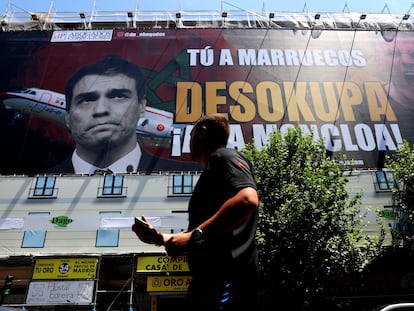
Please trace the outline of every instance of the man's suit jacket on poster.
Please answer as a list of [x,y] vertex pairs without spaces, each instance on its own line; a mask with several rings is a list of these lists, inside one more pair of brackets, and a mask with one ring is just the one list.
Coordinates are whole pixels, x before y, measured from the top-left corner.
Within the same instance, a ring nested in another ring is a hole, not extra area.
[[[176,161],[174,160],[156,157],[144,150],[142,150],[142,156],[140,162],[138,166],[138,172],[148,173],[162,171],[201,171],[202,167],[199,163],[191,162]],[[74,167],[72,161],[72,154],[62,162],[53,167],[46,170],[46,173],[55,174],[74,174]],[[128,172],[126,166],[124,174]]]

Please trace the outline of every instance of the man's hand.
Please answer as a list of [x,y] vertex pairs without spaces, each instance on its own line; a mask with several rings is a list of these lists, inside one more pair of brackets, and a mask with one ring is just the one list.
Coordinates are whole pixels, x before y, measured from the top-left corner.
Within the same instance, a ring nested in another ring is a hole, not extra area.
[[142,216],[141,219],[148,224],[148,228],[147,228],[143,226],[138,226],[134,224],[133,224],[131,229],[135,232],[139,239],[145,243],[150,244],[162,245],[164,244],[163,235],[155,229],[152,225],[145,217],[146,216]]
[[190,239],[192,232],[182,232],[171,235],[171,236],[165,244],[166,252],[167,250],[168,255],[173,256],[177,256],[181,255],[187,251]]

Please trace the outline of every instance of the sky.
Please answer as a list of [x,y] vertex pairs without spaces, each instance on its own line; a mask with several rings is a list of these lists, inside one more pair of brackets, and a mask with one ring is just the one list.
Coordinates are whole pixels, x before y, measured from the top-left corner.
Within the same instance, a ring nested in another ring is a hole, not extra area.
[[262,11],[263,6],[267,12],[273,11],[278,12],[300,12],[304,11],[326,13],[327,12],[339,12],[372,13],[381,13],[404,14],[408,12],[414,14],[413,0],[390,0],[386,1],[374,0],[309,0],[305,1],[293,0],[229,0],[227,1],[221,0],[112,0],[8,0],[0,0],[0,11],[3,15],[11,3],[14,10],[20,11],[37,12],[48,12],[52,4],[55,10],[63,12],[90,12],[94,6],[100,11],[129,11],[133,10],[137,7],[141,10],[166,10],[170,11],[181,10],[185,11],[204,10],[227,11],[240,9],[252,11]]

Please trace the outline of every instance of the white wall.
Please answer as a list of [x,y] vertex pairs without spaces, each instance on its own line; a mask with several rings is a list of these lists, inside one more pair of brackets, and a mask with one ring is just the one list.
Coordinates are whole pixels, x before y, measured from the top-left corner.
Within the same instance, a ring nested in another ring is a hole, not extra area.
[[[126,197],[106,198],[97,197],[98,190],[102,182],[102,176],[57,176],[56,189],[56,198],[45,198],[37,199],[29,198],[36,177],[20,176],[0,176],[0,226],[7,219],[23,219],[23,224],[21,228],[5,230],[0,228],[0,257],[21,255],[66,254],[96,254],[156,252],[164,252],[163,248],[147,245],[139,241],[130,229],[134,216],[146,215],[153,217],[157,224],[161,224],[160,230],[165,232],[186,230],[187,224],[187,212],[188,196],[168,196],[168,187],[171,183],[171,175],[124,175],[126,191]],[[379,234],[378,216],[377,211],[391,204],[391,192],[376,192],[374,172],[367,171],[355,172],[349,178],[348,189],[351,194],[362,192],[362,207],[366,215],[366,219],[369,223],[364,230],[375,236]],[[95,247],[96,233],[102,223],[102,218],[115,217],[124,219],[120,232],[119,247]],[[21,248],[24,231],[30,229],[47,230],[44,248]],[[60,228],[50,223],[50,219],[60,216],[66,216],[74,221],[66,227]],[[43,216],[37,219],[28,215],[34,212],[49,212],[51,216]],[[100,215],[100,212],[120,211],[119,215],[113,216]],[[390,243],[390,238],[388,234],[386,243]],[[199,177],[194,174],[194,182]]]

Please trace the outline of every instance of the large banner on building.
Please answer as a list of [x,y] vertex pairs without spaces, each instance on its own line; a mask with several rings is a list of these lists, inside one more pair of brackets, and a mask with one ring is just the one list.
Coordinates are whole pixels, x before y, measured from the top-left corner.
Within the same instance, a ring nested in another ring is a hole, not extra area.
[[317,138],[323,139],[327,150],[335,156],[345,154],[349,165],[359,168],[377,168],[383,166],[386,155],[395,151],[404,139],[414,143],[413,107],[414,93],[414,32],[347,30],[226,29],[163,29],[141,30],[122,30],[0,32],[0,49],[1,137],[0,174],[73,173],[92,173],[97,169],[109,169],[115,172],[140,172],[198,170],[202,168],[189,158],[189,142],[192,125],[203,113],[220,113],[226,115],[232,124],[228,146],[240,149],[247,143],[253,142],[260,147],[268,142],[269,134],[275,130],[284,131],[297,124]]

